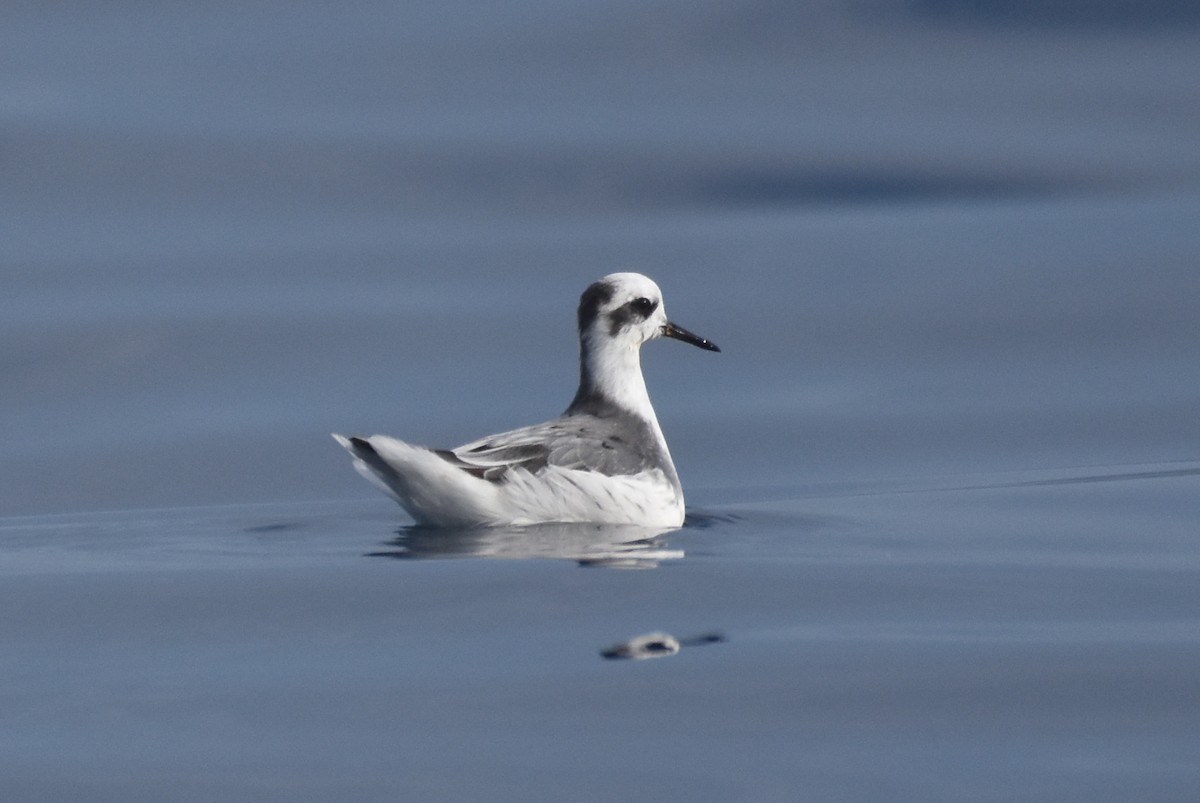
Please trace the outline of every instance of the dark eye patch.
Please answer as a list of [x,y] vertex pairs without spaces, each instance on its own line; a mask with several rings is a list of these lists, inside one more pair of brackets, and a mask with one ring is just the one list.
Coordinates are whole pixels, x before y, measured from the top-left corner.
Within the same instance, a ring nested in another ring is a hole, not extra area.
[[652,301],[645,297],[640,297],[629,303],[630,308],[637,314],[644,319],[649,317],[653,313],[657,306],[657,302]]
[[644,321],[657,309],[658,303],[647,298],[641,297],[622,305],[607,315],[610,321],[610,333],[614,336],[624,327],[637,321]]

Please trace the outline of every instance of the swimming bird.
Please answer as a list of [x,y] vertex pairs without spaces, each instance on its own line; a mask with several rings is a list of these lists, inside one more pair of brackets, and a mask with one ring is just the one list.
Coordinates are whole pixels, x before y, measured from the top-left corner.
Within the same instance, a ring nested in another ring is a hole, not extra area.
[[482,438],[450,450],[416,446],[388,436],[356,437],[332,436],[354,456],[354,466],[367,479],[398,501],[418,523],[442,526],[495,526],[561,522],[628,524],[661,527],[681,527],[685,514],[682,487],[648,394],[640,364],[640,346],[659,337],[673,338],[715,352],[718,346],[667,320],[660,288],[648,277],[635,273],[613,273],[590,285],[581,296],[577,314],[580,345],[580,387],[561,417],[539,424]]

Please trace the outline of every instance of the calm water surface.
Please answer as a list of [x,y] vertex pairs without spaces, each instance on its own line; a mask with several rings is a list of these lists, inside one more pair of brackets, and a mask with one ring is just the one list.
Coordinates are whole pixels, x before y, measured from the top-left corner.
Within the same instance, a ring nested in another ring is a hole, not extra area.
[[[1200,326],[1199,28],[1192,4],[965,3],[639,4],[364,3],[11,8],[0,13],[0,218],[0,413],[6,444],[0,459],[0,798],[16,800],[643,799],[716,800],[1191,800],[1200,786]],[[575,392],[574,303],[588,282],[618,268],[644,271],[660,281],[672,319],[722,345],[717,356],[661,342],[645,349],[647,381],[689,497],[689,524],[670,534],[575,526],[449,533],[410,528],[403,512],[361,482],[328,432],[386,433],[443,446],[557,415]],[[603,651],[653,632],[683,641],[647,660],[606,660]]]

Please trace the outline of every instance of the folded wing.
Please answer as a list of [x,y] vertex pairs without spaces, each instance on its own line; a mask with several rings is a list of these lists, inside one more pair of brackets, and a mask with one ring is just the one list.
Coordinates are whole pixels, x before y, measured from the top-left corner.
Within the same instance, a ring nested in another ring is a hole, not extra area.
[[500,480],[512,468],[521,468],[535,474],[548,466],[574,470],[592,471],[608,476],[631,475],[655,466],[655,455],[651,450],[655,441],[645,433],[632,431],[628,421],[583,415],[572,415],[541,424],[486,437],[453,449],[435,452],[449,462],[476,476],[491,480]]

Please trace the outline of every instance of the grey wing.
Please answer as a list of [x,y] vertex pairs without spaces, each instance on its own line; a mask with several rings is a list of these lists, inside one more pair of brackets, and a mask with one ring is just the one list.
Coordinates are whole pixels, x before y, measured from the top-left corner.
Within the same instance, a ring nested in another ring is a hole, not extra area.
[[654,465],[655,454],[646,448],[646,434],[622,428],[620,421],[575,414],[541,424],[491,436],[461,446],[441,456],[473,473],[488,479],[499,479],[507,469],[519,466],[534,473],[549,465],[569,469],[595,471],[609,476],[634,474]]

